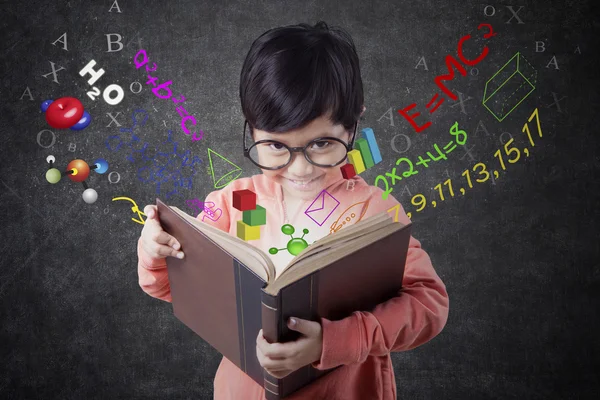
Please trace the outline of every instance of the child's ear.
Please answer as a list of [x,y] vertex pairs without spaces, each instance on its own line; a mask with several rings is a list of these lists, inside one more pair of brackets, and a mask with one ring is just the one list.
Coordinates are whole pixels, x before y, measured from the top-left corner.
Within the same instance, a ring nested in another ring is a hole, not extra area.
[[363,103],[362,110],[362,111],[360,115],[362,118],[362,116],[366,110],[366,108]]

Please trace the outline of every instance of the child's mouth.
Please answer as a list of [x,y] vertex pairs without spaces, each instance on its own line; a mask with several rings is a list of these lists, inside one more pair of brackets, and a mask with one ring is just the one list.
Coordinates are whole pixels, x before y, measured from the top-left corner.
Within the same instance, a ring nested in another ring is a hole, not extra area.
[[295,180],[288,178],[286,178],[291,184],[292,187],[297,190],[302,191],[312,191],[316,185],[316,182],[322,177],[320,176],[315,178],[309,179],[299,180]]

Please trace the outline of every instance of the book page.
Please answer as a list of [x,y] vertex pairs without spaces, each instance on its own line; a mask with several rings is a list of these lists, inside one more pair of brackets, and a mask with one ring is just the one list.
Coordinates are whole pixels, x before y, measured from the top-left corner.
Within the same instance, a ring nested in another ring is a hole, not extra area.
[[176,213],[191,223],[196,228],[202,232],[217,244],[225,251],[237,259],[242,263],[251,269],[267,283],[273,281],[275,276],[275,271],[271,261],[261,250],[250,245],[238,238],[232,236],[209,225],[205,224],[174,206],[170,206]]
[[282,274],[272,283],[265,288],[265,292],[272,295],[277,295],[280,289],[292,283],[313,272],[326,267],[334,262],[363,248],[397,231],[404,229],[407,225],[392,222],[387,224],[381,229],[374,231],[360,239],[352,240],[348,240],[345,246],[335,246],[305,259],[298,263],[295,268],[290,269],[286,274]]

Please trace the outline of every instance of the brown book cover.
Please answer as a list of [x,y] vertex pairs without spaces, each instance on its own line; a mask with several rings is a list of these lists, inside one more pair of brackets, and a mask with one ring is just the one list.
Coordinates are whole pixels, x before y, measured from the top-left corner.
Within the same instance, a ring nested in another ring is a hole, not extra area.
[[[350,231],[355,225],[329,236],[330,247],[325,246],[305,261],[303,266],[319,264],[323,266],[280,287],[275,291],[269,288],[273,283],[231,254],[231,247],[221,239],[198,227],[202,223],[157,199],[158,215],[163,229],[179,241],[186,254],[183,260],[172,257],[166,258],[174,313],[176,317],[263,387],[268,400],[282,399],[330,371],[320,371],[308,365],[281,379],[270,376],[260,365],[256,356],[256,337],[261,327],[268,342],[285,342],[297,339],[300,333],[288,329],[286,322],[291,315],[312,321],[322,317],[332,320],[339,320],[358,310],[370,311],[378,304],[395,296],[401,288],[412,224],[404,225],[399,223],[381,224],[383,228],[371,232],[383,237],[361,247],[360,241],[369,236]],[[347,250],[338,252],[337,259],[331,261],[325,256],[335,248],[346,246]],[[300,259],[303,255],[306,250],[294,259]],[[309,246],[316,246],[322,239]]]

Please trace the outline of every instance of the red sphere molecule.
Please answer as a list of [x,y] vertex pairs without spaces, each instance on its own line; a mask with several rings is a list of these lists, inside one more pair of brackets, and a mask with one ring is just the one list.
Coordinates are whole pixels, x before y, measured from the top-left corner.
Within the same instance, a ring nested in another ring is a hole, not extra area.
[[75,159],[70,162],[67,166],[67,171],[74,170],[74,172],[68,175],[69,179],[75,182],[82,182],[87,179],[90,173],[90,169],[88,164],[84,161],[80,159]]
[[64,129],[69,128],[77,124],[84,114],[84,108],[81,102],[77,98],[71,97],[62,97],[52,102],[48,107],[46,111],[46,120],[51,127],[59,129]]

